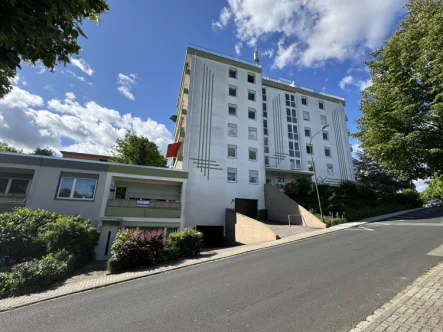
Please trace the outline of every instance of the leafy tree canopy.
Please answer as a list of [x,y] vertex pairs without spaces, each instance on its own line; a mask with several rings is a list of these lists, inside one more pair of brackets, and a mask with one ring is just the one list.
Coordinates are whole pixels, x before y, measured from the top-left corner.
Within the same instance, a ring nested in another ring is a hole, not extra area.
[[443,200],[443,175],[436,175],[431,179],[425,182],[429,185],[428,186],[421,194],[421,198],[424,200],[439,199]]
[[11,90],[10,79],[16,75],[16,68],[20,68],[20,62],[24,61],[34,64],[39,60],[48,68],[53,69],[56,63],[69,63],[69,56],[81,53],[81,48],[77,42],[79,35],[86,37],[80,27],[85,17],[98,22],[98,16],[109,9],[106,0],[2,0],[0,4],[0,99]]
[[128,131],[125,135],[124,139],[117,139],[114,156],[110,161],[112,162],[150,166],[165,167],[167,166],[167,159],[162,154],[157,145],[146,137],[140,136]]
[[15,148],[15,147],[10,146],[5,142],[0,141],[0,152],[5,152],[18,153],[22,153],[23,151],[23,150]]
[[360,106],[363,116],[357,120],[359,131],[355,136],[361,141],[364,149],[372,159],[379,161],[384,170],[392,174],[397,174],[412,179],[430,177],[434,172],[443,173],[443,37],[443,0],[410,0],[406,7],[407,13],[399,28],[385,43],[383,47],[372,54],[372,59],[366,63],[372,76],[373,85],[363,92]]
[[54,156],[54,153],[52,149],[42,148],[38,147],[34,150],[33,154],[35,155],[50,156]]

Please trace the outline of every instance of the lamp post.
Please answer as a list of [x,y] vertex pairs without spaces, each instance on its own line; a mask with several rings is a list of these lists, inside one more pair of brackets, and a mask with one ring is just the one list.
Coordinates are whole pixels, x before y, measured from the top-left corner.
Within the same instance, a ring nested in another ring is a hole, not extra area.
[[320,198],[318,188],[317,178],[316,173],[316,169],[315,164],[313,158],[313,152],[312,139],[318,134],[330,125],[325,125],[311,137],[309,145],[310,145],[311,158],[314,174],[315,183],[316,191],[318,202],[321,218],[322,222],[324,222]]

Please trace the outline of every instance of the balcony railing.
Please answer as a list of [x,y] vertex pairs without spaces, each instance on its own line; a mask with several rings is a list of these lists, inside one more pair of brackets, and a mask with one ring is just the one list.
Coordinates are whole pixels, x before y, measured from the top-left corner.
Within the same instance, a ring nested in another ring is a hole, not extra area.
[[20,205],[24,205],[26,200],[26,195],[24,194],[10,194],[0,193],[0,203],[5,204],[3,203],[9,204]]
[[152,201],[143,201],[119,199],[109,199],[105,213],[105,216],[112,217],[125,217],[148,218],[180,218],[181,214],[181,202]]

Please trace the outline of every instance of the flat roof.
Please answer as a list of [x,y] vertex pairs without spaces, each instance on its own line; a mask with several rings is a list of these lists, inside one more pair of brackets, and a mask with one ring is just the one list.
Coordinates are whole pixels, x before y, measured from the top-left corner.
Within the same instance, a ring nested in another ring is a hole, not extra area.
[[68,154],[83,156],[88,156],[102,158],[112,158],[112,156],[104,155],[93,154],[85,153],[76,152],[66,151],[60,151],[61,155]]

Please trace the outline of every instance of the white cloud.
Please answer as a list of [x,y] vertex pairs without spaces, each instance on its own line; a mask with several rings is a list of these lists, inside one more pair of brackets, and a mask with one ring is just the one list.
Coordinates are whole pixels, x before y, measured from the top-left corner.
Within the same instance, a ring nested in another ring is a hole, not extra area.
[[356,143],[351,145],[352,150],[352,154],[351,152],[353,158],[355,159],[359,159],[358,157],[358,153],[363,151],[361,147],[361,144],[360,143]]
[[294,64],[297,57],[297,44],[295,43],[292,44],[287,47],[284,46],[284,40],[283,38],[279,40],[278,45],[277,54],[275,58],[273,63],[272,68],[275,68],[282,69],[288,65]]
[[70,70],[67,70],[66,72],[73,76],[75,78],[81,81],[86,83],[86,79],[82,76],[79,76],[75,74],[75,73]]
[[244,45],[240,42],[239,41],[236,45],[235,43],[235,51],[237,56],[240,56],[241,54],[241,50],[243,46]]
[[219,30],[224,28],[228,23],[230,19],[232,14],[230,10],[226,7],[224,7],[221,11],[220,13],[219,20],[215,22],[213,20],[212,25],[213,30]]
[[[138,135],[142,135],[157,143],[161,149],[165,152],[167,144],[172,141],[172,135],[164,125],[150,119],[143,120],[130,114],[122,114],[116,110],[102,106],[93,101],[82,103],[77,102],[73,93],[69,92],[65,94],[66,98],[62,101],[54,99],[45,102],[42,97],[30,93],[14,85],[11,92],[0,101],[0,140],[7,141],[10,145],[30,151],[37,146],[44,146],[57,151],[64,150],[71,150],[93,153],[109,154],[117,138],[122,138],[127,130],[133,131]],[[62,144],[63,137],[75,142],[67,146]]]
[[372,79],[364,80],[359,80],[350,75],[348,75],[340,80],[339,85],[339,86],[343,91],[348,85],[357,87],[362,91],[368,87],[372,86]]
[[268,59],[272,59],[274,56],[275,50],[273,49],[268,49],[266,50],[262,52],[261,51],[261,56],[266,57],[266,56],[270,58]]
[[414,185],[415,183],[416,189],[418,192],[423,192],[428,186],[425,181],[427,180],[422,179],[420,179],[418,180],[413,181]]
[[89,64],[87,64],[85,60],[81,59],[79,59],[71,58],[70,61],[71,64],[79,69],[85,73],[89,76],[92,76],[94,71],[91,68]]
[[215,30],[222,29],[226,27],[230,21],[234,22],[236,29],[236,35],[239,40],[250,45],[256,44],[258,40],[266,40],[270,37],[285,38],[287,42],[283,49],[279,49],[283,56],[275,58],[274,68],[282,68],[287,65],[294,64],[307,67],[313,67],[325,64],[329,60],[343,60],[356,58],[379,46],[390,32],[397,17],[402,12],[407,0],[331,0],[327,1],[323,0],[227,0],[227,6],[221,10],[219,20],[211,25]]
[[135,100],[135,98],[132,92],[131,91],[132,87],[136,84],[136,78],[137,78],[135,74],[131,74],[128,76],[121,73],[118,74],[118,78],[117,85],[118,85],[117,90],[124,96],[131,100]]
[[16,75],[12,78],[11,78],[8,80],[12,83],[11,84],[17,85],[20,80],[20,76],[17,72]]
[[52,85],[48,84],[49,85],[46,85],[42,88],[49,91],[56,91],[54,90]]

